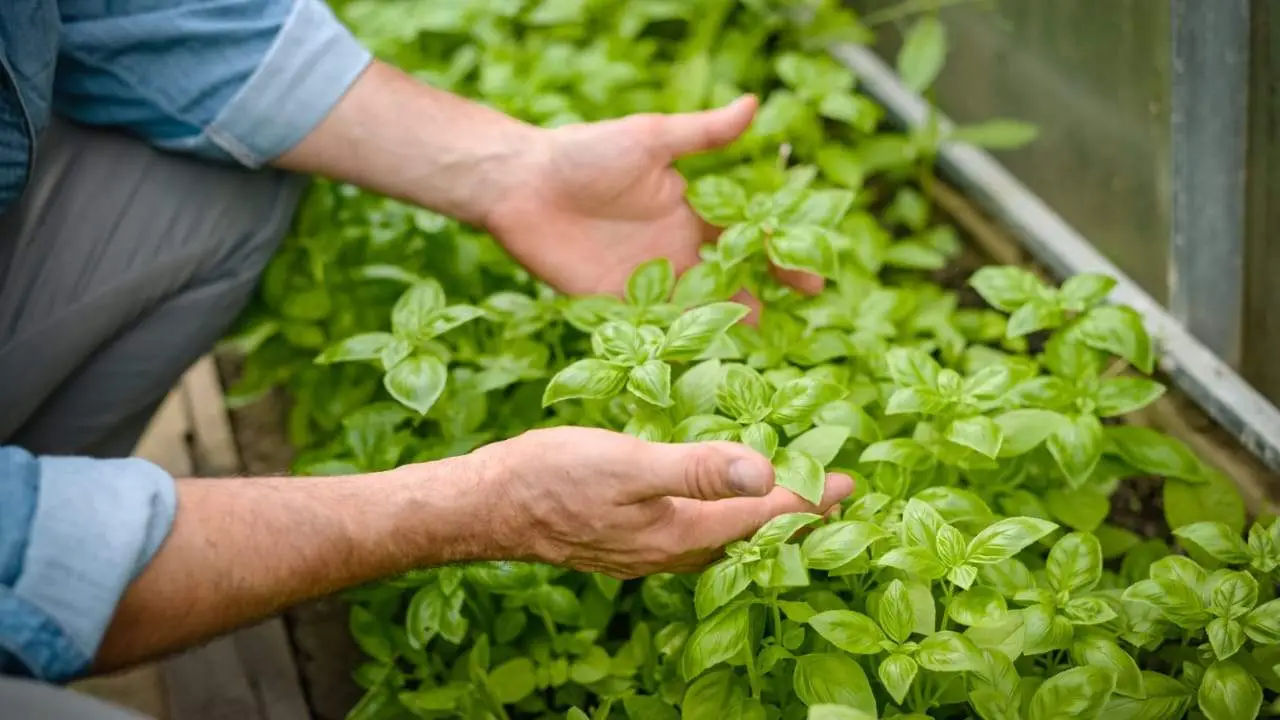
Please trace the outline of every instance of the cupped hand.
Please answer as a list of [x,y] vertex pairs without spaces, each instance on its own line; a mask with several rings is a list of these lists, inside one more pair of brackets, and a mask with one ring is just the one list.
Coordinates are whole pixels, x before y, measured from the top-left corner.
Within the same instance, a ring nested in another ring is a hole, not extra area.
[[[758,105],[754,97],[747,96],[723,108],[687,114],[641,114],[603,122],[570,125],[536,133],[511,172],[518,176],[504,183],[505,196],[495,202],[484,223],[518,261],[556,289],[570,294],[621,293],[630,272],[643,262],[660,257],[669,259],[679,274],[698,262],[700,245],[714,240],[718,232],[695,214],[685,199],[686,182],[672,164],[680,156],[716,149],[731,143],[748,127]],[[804,292],[819,292],[823,280],[808,274],[782,271],[777,276]]]
[[486,496],[483,523],[497,545],[491,550],[497,557],[538,561],[627,579],[659,572],[687,572],[701,569],[717,557],[726,544],[748,537],[776,515],[794,512],[824,513],[853,491],[853,481],[845,475],[829,474],[823,499],[817,507],[775,484],[770,461],[746,446],[725,442],[677,444],[654,443],[606,430],[566,427],[538,430],[480,449],[472,456],[484,469],[478,491]]

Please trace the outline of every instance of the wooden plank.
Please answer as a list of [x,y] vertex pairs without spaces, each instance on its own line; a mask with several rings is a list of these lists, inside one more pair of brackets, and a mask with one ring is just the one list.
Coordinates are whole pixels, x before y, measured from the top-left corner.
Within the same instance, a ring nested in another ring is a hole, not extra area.
[[234,636],[227,636],[166,661],[162,667],[169,692],[169,715],[174,720],[266,720],[256,691],[249,679]]
[[266,720],[300,720],[311,717],[302,688],[292,646],[283,619],[275,618],[257,626],[240,631],[234,636],[245,671],[258,699],[261,715]]
[[183,377],[182,386],[187,402],[194,459],[201,477],[234,475],[242,471],[243,467],[235,442],[229,417],[223,399],[223,390],[213,356],[204,356]]

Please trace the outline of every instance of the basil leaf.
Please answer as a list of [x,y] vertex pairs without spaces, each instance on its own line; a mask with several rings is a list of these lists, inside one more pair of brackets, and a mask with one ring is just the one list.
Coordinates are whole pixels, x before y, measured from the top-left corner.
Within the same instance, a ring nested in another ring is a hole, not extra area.
[[544,407],[564,400],[577,398],[600,399],[611,397],[622,391],[628,381],[628,372],[622,368],[602,360],[588,358],[573,363],[552,377],[543,394],[542,403]]
[[823,638],[839,649],[852,654],[876,654],[882,650],[880,644],[885,638],[878,625],[868,616],[851,610],[832,610],[815,614],[807,620],[807,624]]

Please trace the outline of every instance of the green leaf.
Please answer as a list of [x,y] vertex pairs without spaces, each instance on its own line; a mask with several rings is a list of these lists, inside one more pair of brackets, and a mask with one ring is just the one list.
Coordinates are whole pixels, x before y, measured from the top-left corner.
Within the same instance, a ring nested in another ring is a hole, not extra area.
[[848,438],[850,433],[848,428],[835,425],[816,426],[804,433],[788,444],[787,449],[792,452],[801,452],[813,458],[824,467],[832,462],[841,449]]
[[1239,532],[1243,530],[1246,515],[1243,500],[1233,482],[1221,474],[1210,473],[1206,482],[1194,484],[1172,479],[1166,480],[1163,489],[1163,505],[1165,517],[1169,527],[1176,529],[1193,523],[1207,521],[1220,522]]
[[543,408],[564,400],[577,398],[596,399],[609,398],[621,392],[628,382],[628,371],[611,363],[599,359],[589,358],[575,362],[562,370],[553,377],[545,389],[542,400]]
[[490,672],[488,677],[489,685],[495,692],[499,701],[505,704],[514,704],[533,694],[536,685],[535,676],[535,668],[533,663],[528,657],[516,657],[497,666]]
[[1066,618],[1058,614],[1052,606],[1043,604],[1035,604],[1021,610],[1024,630],[1024,653],[1028,655],[1040,654],[1056,650],[1068,649],[1074,634],[1072,623]]
[[1220,661],[1212,664],[1205,672],[1197,694],[1198,707],[1208,720],[1240,720],[1258,717],[1263,698],[1261,686],[1245,669],[1235,662]]
[[434,338],[471,321],[484,316],[484,311],[477,307],[466,305],[451,305],[441,309],[429,317],[418,336],[419,339]]
[[1056,542],[1050,552],[1046,562],[1046,571],[1049,582],[1054,591],[1059,593],[1066,592],[1087,591],[1096,586],[1100,580],[1103,569],[1101,547],[1098,541],[1093,535],[1083,532],[1075,532],[1064,536]]
[[1115,678],[1109,671],[1097,667],[1085,666],[1067,670],[1046,680],[1033,695],[1029,709],[1027,720],[1094,720],[1100,717],[1114,690]]
[[979,564],[993,564],[1012,557],[1026,547],[1041,539],[1058,528],[1056,524],[1040,519],[1028,517],[1015,517],[998,521],[984,529],[970,541],[967,551],[967,562]]
[[1173,530],[1173,534],[1182,540],[1189,542],[1202,549],[1215,558],[1226,563],[1236,565],[1249,563],[1251,556],[1250,549],[1238,532],[1221,522],[1203,521],[1182,526]]
[[722,176],[706,175],[699,178],[691,184],[688,193],[688,201],[697,213],[712,224],[723,227],[742,219],[746,210],[747,200],[746,192],[739,184]]
[[765,233],[762,225],[754,222],[733,224],[724,230],[717,243],[719,264],[727,270],[732,268],[747,259],[764,251],[765,247]]
[[682,676],[688,681],[717,665],[731,660],[747,650],[750,630],[750,604],[731,604],[699,623],[694,629],[686,643],[681,662]]
[[1008,616],[1007,604],[1005,598],[995,590],[984,587],[973,587],[952,597],[947,606],[949,616],[958,623],[967,626],[991,626],[1005,622]]
[[732,302],[723,302],[704,306],[686,312],[674,321],[667,333],[661,352],[663,358],[675,360],[688,360],[696,357],[710,346],[713,339],[721,335],[749,313],[748,307]]
[[1107,669],[1116,677],[1114,693],[1131,698],[1145,698],[1146,694],[1142,673],[1135,659],[1114,640],[1101,632],[1087,631],[1079,633],[1073,644],[1071,653],[1076,665]]
[[847,706],[823,703],[809,706],[807,720],[876,720],[875,716]]
[[426,279],[413,285],[402,294],[393,307],[391,315],[392,328],[395,334],[412,338],[431,337],[426,328],[429,319],[445,307],[446,298],[442,286],[435,279]]
[[801,701],[810,706],[825,704],[843,705],[864,713],[873,718],[878,716],[875,698],[863,669],[853,658],[844,655],[824,653],[802,655],[796,659],[793,681],[794,690]]
[[704,618],[730,602],[749,586],[750,582],[749,574],[741,561],[734,558],[728,558],[717,563],[706,570],[699,576],[694,596],[695,607],[699,618]]
[[1068,600],[1062,607],[1062,615],[1074,625],[1097,625],[1111,621],[1117,617],[1117,613],[1106,601],[1096,597],[1081,597]]
[[1013,339],[1023,337],[1042,330],[1055,328],[1060,326],[1065,318],[1060,306],[1056,301],[1047,299],[1034,298],[1017,308],[1009,318],[1006,328],[1006,338]]
[[887,537],[886,531],[872,523],[860,521],[840,521],[817,528],[804,539],[801,546],[807,566],[812,569],[823,570],[832,570],[846,565],[859,557],[874,541]]
[[1145,378],[1132,378],[1122,377],[1102,381],[1094,396],[1097,415],[1101,417],[1112,417],[1127,414],[1145,407],[1163,396],[1166,389],[1161,383]]
[[902,704],[919,670],[919,666],[910,656],[902,654],[889,654],[879,665],[877,669],[877,675],[884,686],[896,703]]
[[1091,532],[1099,528],[1111,510],[1110,498],[1089,485],[1078,489],[1062,488],[1053,488],[1044,496],[1045,504],[1054,518],[1072,529]]
[[624,365],[633,365],[638,363],[642,357],[643,341],[637,327],[629,323],[618,321],[608,321],[596,328],[591,337],[592,351],[598,358]]
[[776,516],[763,525],[751,538],[751,544],[760,547],[768,547],[780,545],[788,541],[799,530],[821,521],[821,516],[812,513],[794,512]]
[[1214,654],[1219,660],[1226,660],[1234,656],[1244,645],[1246,638],[1246,634],[1241,623],[1235,620],[1220,617],[1210,621],[1206,628],[1207,635]]
[[845,394],[844,389],[833,383],[807,376],[786,383],[773,394],[770,405],[772,409],[769,415],[770,421],[782,426],[808,422],[821,407],[833,401],[841,399]]
[[1118,425],[1106,428],[1108,452],[1118,455],[1134,468],[1150,474],[1181,479],[1189,483],[1200,483],[1213,473],[1185,444],[1174,438],[1149,428],[1127,425]]
[[1243,622],[1244,629],[1248,636],[1258,643],[1264,645],[1280,645],[1280,600],[1271,600],[1253,609],[1245,618]]
[[774,265],[785,269],[809,272],[827,278],[835,277],[838,269],[838,257],[829,237],[821,228],[813,225],[792,225],[777,230],[766,242],[766,250],[769,258]]
[[948,428],[946,435],[947,440],[975,451],[989,458],[995,458],[999,453],[1003,440],[1003,436],[1000,428],[995,421],[988,417],[979,415],[953,421]]
[[743,365],[733,364],[726,367],[720,384],[717,390],[717,405],[731,417],[744,423],[759,422],[769,413],[771,393],[768,384],[758,372]]
[[832,182],[848,189],[856,191],[862,188],[866,173],[857,154],[843,145],[825,145],[818,150],[816,157],[816,162],[824,176]]
[[626,388],[631,392],[642,399],[659,407],[667,407],[671,405],[671,367],[666,363],[660,360],[650,360],[641,365],[633,368],[629,372]]
[[1028,302],[1043,295],[1048,289],[1034,274],[1022,268],[1006,266],[986,266],[977,271],[969,278],[969,283],[988,304],[1006,313],[1012,313]]
[[1182,683],[1168,676],[1152,671],[1142,671],[1141,675],[1146,696],[1142,698],[1123,697],[1118,695],[1112,697],[1102,716],[1109,720],[1180,720],[1186,713],[1192,700],[1192,690]]
[[383,332],[373,332],[353,335],[327,348],[317,356],[315,362],[319,364],[329,364],[345,362],[379,360],[384,349],[395,339],[392,334]]
[[1222,570],[1212,574],[1209,579],[1209,607],[1212,612],[1220,617],[1232,619],[1240,618],[1253,610],[1258,598],[1258,582],[1247,572]]
[[914,627],[914,612],[910,595],[905,584],[900,580],[893,580],[888,584],[880,598],[877,607],[877,618],[880,626],[888,637],[896,643],[904,643],[911,634]]
[[695,442],[719,440],[734,441],[739,440],[741,433],[741,428],[739,424],[726,418],[715,415],[695,415],[680,422],[672,431],[672,439],[676,442]]
[[[731,671],[719,670],[707,674],[694,681],[685,692],[681,707],[681,720],[713,720],[726,717],[744,718],[744,720],[764,720],[765,716],[763,710],[756,701],[749,697],[741,682]],[[648,720],[649,715],[633,716],[633,720]]]
[[1154,368],[1154,356],[1150,338],[1139,314],[1128,306],[1098,306],[1082,316],[1072,331],[1073,336],[1090,347],[1122,357],[1135,367],[1145,373],[1150,374]]
[[678,308],[685,309],[725,299],[733,290],[728,286],[730,278],[722,265],[708,262],[698,264],[684,272],[678,279],[672,294],[671,303]]
[[920,578],[932,580],[941,578],[946,574],[946,570],[931,549],[923,547],[912,547],[908,548],[894,548],[885,553],[877,559],[876,564],[883,567],[893,567]]
[[1031,143],[1038,137],[1038,128],[1034,125],[1022,121],[1007,119],[993,119],[982,123],[954,128],[949,137],[951,141],[968,143],[983,148],[1002,150],[1016,149]]
[[1103,427],[1095,415],[1087,413],[1067,417],[1067,422],[1060,423],[1047,440],[1047,446],[1062,473],[1073,487],[1078,487],[1088,480],[1100,460],[1104,445]]
[[897,57],[897,70],[905,87],[916,92],[922,92],[934,83],[945,63],[947,51],[947,35],[945,26],[934,15],[924,15],[915,21],[904,37],[902,46]]
[[672,415],[676,418],[682,420],[695,415],[708,415],[714,412],[716,405],[716,393],[724,371],[719,360],[712,359],[701,362],[686,371],[674,382],[672,393],[673,404]]
[[1003,438],[999,453],[1000,457],[1011,457],[1029,453],[1071,421],[1064,415],[1048,410],[1028,408],[1008,411],[992,418],[1000,430]]
[[985,667],[981,652],[971,640],[963,635],[952,631],[940,631],[923,639],[920,644],[920,648],[916,655],[917,662],[924,668],[939,672],[973,672]]
[[946,523],[940,513],[931,505],[917,498],[912,498],[903,506],[901,525],[901,538],[903,545],[911,547],[923,547],[932,549],[935,545],[935,538]]
[[629,720],[680,720],[680,716],[676,709],[660,698],[654,696],[638,695],[630,695],[622,699],[623,705]]
[[777,451],[779,441],[777,432],[770,424],[761,422],[752,424],[742,429],[739,441],[752,448],[767,458],[772,459]]
[[885,637],[880,628],[869,616],[850,610],[830,610],[818,613],[809,618],[807,622],[819,635],[836,647],[851,654],[875,654],[881,651],[880,643]]
[[825,473],[822,465],[807,454],[780,448],[773,457],[773,463],[775,470],[775,484],[789,490],[809,502],[815,505],[821,501],[825,488]]
[[941,368],[937,362],[925,352],[919,350],[906,348],[893,348],[885,356],[886,369],[891,380],[900,387],[921,387],[937,389]]
[[384,377],[384,386],[393,398],[402,404],[424,416],[436,403],[444,389],[448,378],[448,371],[444,363],[435,357],[423,355],[414,355],[404,360],[388,371]]
[[1060,293],[1070,309],[1076,312],[1080,312],[1102,301],[1107,297],[1117,284],[1115,279],[1105,275],[1094,273],[1082,273],[1067,279],[1062,285]]
[[671,295],[675,282],[675,275],[671,262],[665,258],[658,258],[641,264],[631,274],[626,284],[625,298],[628,303],[641,306],[648,306],[665,302]]

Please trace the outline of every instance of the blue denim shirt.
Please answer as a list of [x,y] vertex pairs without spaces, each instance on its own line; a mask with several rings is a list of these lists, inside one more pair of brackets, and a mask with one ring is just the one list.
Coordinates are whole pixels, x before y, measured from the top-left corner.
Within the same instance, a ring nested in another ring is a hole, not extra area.
[[[88,124],[118,127],[166,149],[256,168],[280,155],[310,133],[372,59],[319,0],[0,0],[0,213],[19,196],[51,112]],[[0,670],[59,682],[87,671],[125,588],[152,558],[170,531],[176,510],[175,481],[161,469],[141,459],[98,460],[68,457],[36,457],[16,447],[0,447]]]

